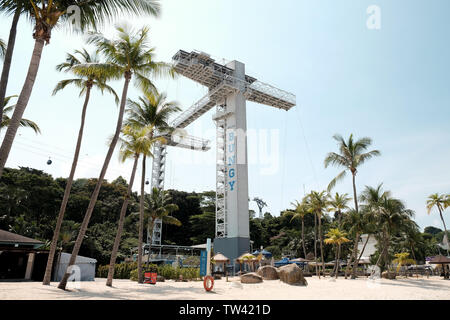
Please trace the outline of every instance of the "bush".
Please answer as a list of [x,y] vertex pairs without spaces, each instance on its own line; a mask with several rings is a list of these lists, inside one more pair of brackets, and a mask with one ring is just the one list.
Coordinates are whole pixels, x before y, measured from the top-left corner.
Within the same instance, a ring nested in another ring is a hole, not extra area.
[[[130,279],[130,274],[132,270],[137,269],[137,262],[134,262],[130,263],[126,263],[116,264],[114,270],[114,279]],[[110,265],[107,265],[103,266],[99,266],[98,270],[97,271],[97,277],[102,278],[106,278],[108,274],[109,266]]]
[[[167,279],[175,280],[179,278],[181,274],[185,280],[195,280],[200,278],[200,268],[178,268],[180,267],[175,268],[170,265],[164,265],[158,266],[154,265],[150,265],[148,269],[146,269],[150,271],[144,271],[142,272],[155,272]],[[138,281],[138,272],[136,268],[130,272],[130,280],[134,281]],[[156,270],[152,271],[151,270]]]

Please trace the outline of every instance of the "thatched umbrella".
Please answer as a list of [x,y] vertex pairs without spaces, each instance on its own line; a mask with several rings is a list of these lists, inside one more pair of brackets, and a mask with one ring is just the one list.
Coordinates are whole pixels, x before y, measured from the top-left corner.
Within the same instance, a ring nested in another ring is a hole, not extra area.
[[242,272],[242,264],[243,264],[247,263],[250,267],[250,265],[256,258],[255,256],[249,253],[244,253],[244,254],[237,258],[236,261],[239,263],[240,267],[240,271]]
[[219,253],[216,254],[212,259],[214,263],[222,263],[223,267],[223,271],[226,277],[228,282],[228,277],[226,265],[230,262],[229,258],[225,256],[219,252]]
[[442,267],[444,274],[444,279],[449,279],[449,275],[446,271],[446,268],[444,268],[448,265],[450,265],[450,258],[445,257],[445,256],[440,255],[435,257],[428,262],[431,264],[437,264],[442,265]]

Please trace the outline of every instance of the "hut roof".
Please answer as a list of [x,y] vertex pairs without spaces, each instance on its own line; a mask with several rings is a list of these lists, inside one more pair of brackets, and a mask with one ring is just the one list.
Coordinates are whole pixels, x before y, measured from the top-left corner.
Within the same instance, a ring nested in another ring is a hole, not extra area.
[[0,230],[0,244],[19,244],[36,245],[45,244],[41,241],[37,240],[9,232],[4,230]]
[[430,261],[428,262],[431,264],[450,264],[450,258],[445,257],[445,256],[440,255],[435,257]]
[[229,262],[229,258],[220,253],[217,254],[213,257],[213,261],[218,262]]
[[235,260],[239,261],[248,260],[253,260],[257,258],[253,255],[249,253],[245,253],[243,254]]

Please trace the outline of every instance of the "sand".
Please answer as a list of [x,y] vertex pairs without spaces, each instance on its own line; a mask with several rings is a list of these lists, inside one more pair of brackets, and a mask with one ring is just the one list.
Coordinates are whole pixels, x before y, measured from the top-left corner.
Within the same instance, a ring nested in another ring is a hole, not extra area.
[[57,283],[51,283],[51,286],[44,286],[39,282],[0,282],[0,300],[48,300],[59,299],[77,300],[96,299],[135,300],[139,299],[150,300],[164,299],[175,300],[214,300],[218,299],[229,300],[303,300],[314,299],[363,300],[367,299],[380,300],[388,299],[397,300],[401,299],[412,300],[420,299],[433,300],[450,300],[450,281],[438,277],[389,280],[382,279],[375,281],[371,281],[364,278],[353,280],[338,279],[334,281],[329,278],[308,277],[308,287],[290,286],[279,281],[265,281],[260,284],[241,284],[238,278],[230,278],[230,283],[223,280],[217,280],[212,294],[204,291],[202,282],[180,282],[168,281],[154,285],[142,284],[127,280],[114,280],[113,288],[105,287],[106,279],[97,279],[93,282],[81,282],[79,288],[73,288],[69,291],[63,291],[57,288]]

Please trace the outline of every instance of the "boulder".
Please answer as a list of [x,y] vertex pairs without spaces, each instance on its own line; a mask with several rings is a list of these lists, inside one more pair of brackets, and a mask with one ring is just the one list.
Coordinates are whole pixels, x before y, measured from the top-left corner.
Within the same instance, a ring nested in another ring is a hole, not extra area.
[[382,278],[387,279],[393,280],[396,279],[396,273],[394,272],[390,272],[386,271],[382,273]]
[[157,282],[165,282],[165,278],[161,275],[157,275]]
[[248,273],[241,276],[241,283],[250,284],[258,283],[262,283],[263,282],[263,278],[255,273]]
[[296,285],[307,286],[307,282],[303,275],[303,273],[301,269],[295,264],[289,264],[278,269],[278,274],[280,278],[281,281],[291,285]]
[[278,272],[277,268],[270,266],[262,266],[264,267],[260,267],[257,271],[257,274],[260,276],[265,280],[278,280],[279,278]]

